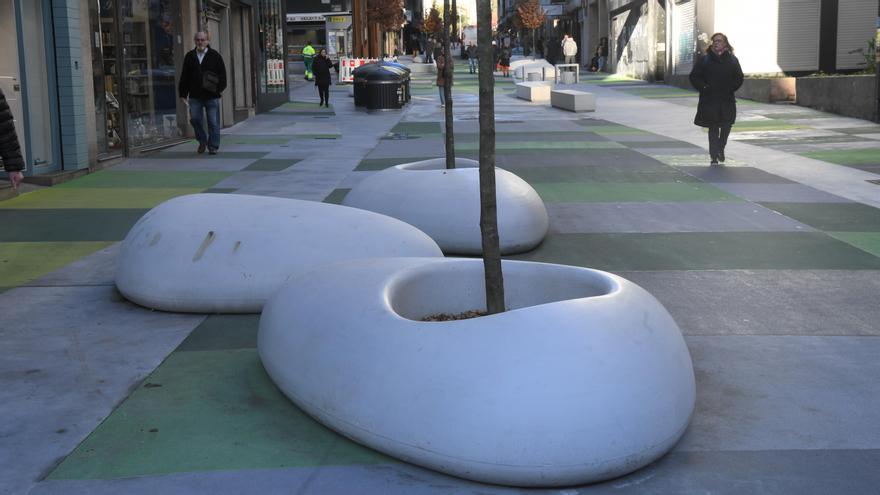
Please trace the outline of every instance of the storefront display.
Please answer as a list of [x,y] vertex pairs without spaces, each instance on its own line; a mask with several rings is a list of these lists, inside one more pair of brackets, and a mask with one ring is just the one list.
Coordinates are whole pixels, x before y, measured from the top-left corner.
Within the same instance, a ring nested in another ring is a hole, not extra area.
[[281,12],[281,0],[260,0],[260,15],[258,23],[261,59],[259,77],[260,93],[284,93],[286,86],[284,70],[283,16]]
[[97,139],[99,156],[120,155],[126,147],[130,150],[151,146],[178,139],[182,136],[177,117],[176,88],[176,58],[174,38],[179,32],[179,0],[129,0],[121,2],[114,0],[100,0],[92,17],[95,42],[93,70],[94,74]]

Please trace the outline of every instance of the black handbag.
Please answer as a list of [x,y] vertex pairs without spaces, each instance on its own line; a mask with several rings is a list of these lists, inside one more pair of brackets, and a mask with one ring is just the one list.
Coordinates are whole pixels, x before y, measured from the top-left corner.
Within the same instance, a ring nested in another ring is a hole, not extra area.
[[215,73],[211,71],[202,71],[202,77],[201,86],[203,90],[212,93],[217,94],[220,81],[219,76]]

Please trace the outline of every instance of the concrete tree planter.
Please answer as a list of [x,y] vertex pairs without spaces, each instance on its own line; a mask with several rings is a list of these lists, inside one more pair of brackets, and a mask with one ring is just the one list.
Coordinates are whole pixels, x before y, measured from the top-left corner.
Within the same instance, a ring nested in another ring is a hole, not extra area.
[[420,318],[437,313],[456,313],[484,307],[482,259],[385,258],[337,264],[297,279],[270,298],[261,317],[257,348],[268,374],[292,401],[319,421],[347,437],[400,459],[453,475],[484,482],[520,486],[560,486],[594,482],[626,474],[652,462],[673,447],[687,427],[694,408],[695,386],[691,359],[679,329],[662,305],[639,286],[609,273],[577,267],[529,262],[504,261],[506,295],[509,312],[459,321],[425,322]]
[[[445,159],[439,158],[394,166],[372,175],[355,186],[342,201],[344,205],[369,210],[396,218],[415,226],[433,238],[445,253],[468,254],[481,254],[479,179],[478,161],[458,158],[455,169],[445,170]],[[500,245],[502,254],[510,254],[531,250],[541,242],[547,233],[549,222],[545,206],[536,191],[519,177],[503,169],[496,168],[496,183]]]
[[198,194],[178,197],[160,204],[142,217],[131,229],[122,244],[115,285],[127,299],[146,307],[176,312],[223,313],[252,313],[260,311],[266,299],[290,278],[324,265],[352,259],[386,256],[442,256],[440,249],[430,238],[410,225],[386,216],[337,205],[281,198],[228,194]]
[[768,77],[764,78],[748,78],[744,79],[743,85],[736,93],[736,97],[749,99],[761,102],[770,103],[784,101],[794,102],[796,98],[796,78],[792,77]]

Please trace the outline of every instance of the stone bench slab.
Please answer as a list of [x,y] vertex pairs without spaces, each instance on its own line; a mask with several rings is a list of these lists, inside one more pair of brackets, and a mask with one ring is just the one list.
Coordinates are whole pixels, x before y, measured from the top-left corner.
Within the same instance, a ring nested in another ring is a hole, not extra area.
[[574,90],[551,90],[551,106],[575,112],[586,111],[596,111],[596,98],[594,94],[586,92]]
[[543,82],[522,82],[516,84],[516,95],[518,98],[530,101],[546,101],[550,100],[551,94],[551,86]]

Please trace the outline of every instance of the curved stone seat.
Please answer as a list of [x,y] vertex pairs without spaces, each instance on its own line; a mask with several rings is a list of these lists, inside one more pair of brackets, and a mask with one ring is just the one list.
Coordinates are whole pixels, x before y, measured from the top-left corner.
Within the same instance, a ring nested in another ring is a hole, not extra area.
[[430,238],[414,227],[389,217],[362,210],[330,204],[282,198],[229,194],[196,194],[174,198],[157,206],[143,216],[132,228],[122,243],[116,277],[117,288],[128,299],[145,307],[178,312],[223,313],[259,312],[267,297],[291,277],[320,266],[361,257],[402,256],[442,256],[442,252]]
[[[365,209],[393,217],[415,226],[433,238],[445,253],[468,254],[482,254],[482,246],[480,228],[479,165],[475,160],[456,158],[456,169],[445,170],[445,158],[438,158],[393,166],[371,175],[352,188],[343,201],[344,205]],[[502,255],[530,251],[541,242],[548,231],[549,221],[546,209],[539,195],[529,184],[514,174],[496,167],[496,186],[499,238]]]
[[303,410],[332,429],[370,447],[412,463],[472,480],[518,486],[562,486],[598,481],[626,474],[657,459],[675,445],[689,423],[695,403],[695,383],[690,355],[678,327],[658,300],[636,285],[612,274],[584,268],[529,262],[503,261],[508,312],[468,320],[433,322],[419,321],[423,316],[484,308],[482,259],[448,259],[387,258],[338,264],[290,283],[268,300],[260,320],[258,350],[267,372],[282,391]]

